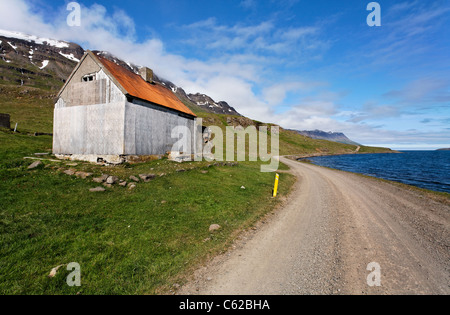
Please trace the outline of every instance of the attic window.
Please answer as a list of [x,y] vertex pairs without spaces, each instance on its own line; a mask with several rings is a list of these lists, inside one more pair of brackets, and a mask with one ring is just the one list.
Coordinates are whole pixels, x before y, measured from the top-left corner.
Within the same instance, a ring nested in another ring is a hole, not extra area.
[[82,78],[82,82],[90,82],[95,80],[95,74],[90,74],[92,75],[87,75]]

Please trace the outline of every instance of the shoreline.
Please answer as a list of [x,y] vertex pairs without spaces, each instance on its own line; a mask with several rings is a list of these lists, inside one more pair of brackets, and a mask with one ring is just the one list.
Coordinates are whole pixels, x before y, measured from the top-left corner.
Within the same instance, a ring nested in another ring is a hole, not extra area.
[[341,153],[326,153],[302,154],[284,155],[283,157],[293,160],[297,161],[303,159],[312,158],[312,157],[333,156],[354,155],[358,155],[379,154],[404,154],[404,153],[400,151],[395,151],[393,150],[389,152],[361,152]]
[[[346,173],[352,174],[366,178],[372,179],[393,184],[410,190],[415,190],[422,193],[427,194],[428,197],[431,194],[439,199],[444,198],[444,202],[450,204],[450,193],[441,191],[432,190],[409,184],[403,183],[399,181],[368,175],[361,173],[344,170],[339,169],[320,165],[311,162],[311,161],[307,162],[307,159],[311,157],[331,156],[352,155],[350,154],[332,154],[328,155],[312,155],[305,157],[301,157],[297,159],[294,159],[293,156],[284,156],[287,158],[301,163],[305,163],[319,167]],[[356,153],[359,154],[384,154],[382,153]],[[399,154],[403,154],[401,151]],[[390,152],[386,154],[391,154]]]

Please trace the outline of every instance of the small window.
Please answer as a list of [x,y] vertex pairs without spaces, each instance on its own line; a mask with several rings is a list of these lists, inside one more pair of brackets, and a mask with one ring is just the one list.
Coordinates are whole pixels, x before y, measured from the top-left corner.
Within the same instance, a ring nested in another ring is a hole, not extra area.
[[82,79],[83,82],[90,82],[95,80],[95,75],[86,75],[88,76],[84,76]]

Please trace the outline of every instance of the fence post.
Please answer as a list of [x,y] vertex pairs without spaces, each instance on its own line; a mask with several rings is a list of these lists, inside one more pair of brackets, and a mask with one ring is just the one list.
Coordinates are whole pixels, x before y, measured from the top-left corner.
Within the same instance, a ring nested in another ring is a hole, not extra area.
[[279,174],[276,174],[275,184],[273,194],[274,199],[276,197],[277,197],[279,182]]

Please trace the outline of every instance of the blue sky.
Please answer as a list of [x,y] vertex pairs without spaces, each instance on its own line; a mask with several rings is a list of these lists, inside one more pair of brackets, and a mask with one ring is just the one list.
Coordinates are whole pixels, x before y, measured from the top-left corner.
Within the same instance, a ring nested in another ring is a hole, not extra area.
[[277,123],[286,128],[345,132],[350,138],[367,145],[387,146],[396,149],[433,149],[450,146],[450,0],[380,1],[382,26],[369,28],[366,21],[368,0],[327,1],[323,0],[223,0],[77,1],[81,6],[81,27],[69,27],[66,22],[68,1],[32,0],[0,0],[0,28],[77,42],[87,49],[106,50],[128,61],[153,68],[155,72],[192,93],[201,92],[229,103],[244,115],[261,121]]

